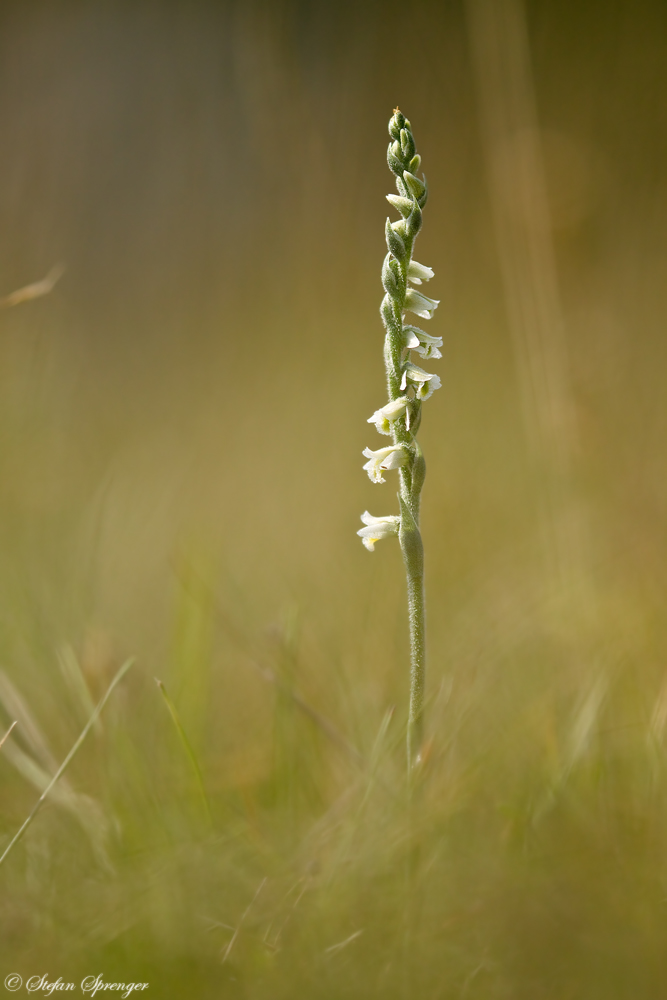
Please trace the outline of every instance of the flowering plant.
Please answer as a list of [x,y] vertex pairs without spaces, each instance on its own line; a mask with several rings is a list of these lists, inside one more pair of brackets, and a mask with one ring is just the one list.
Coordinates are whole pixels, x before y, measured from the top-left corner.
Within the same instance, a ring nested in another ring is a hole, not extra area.
[[432,269],[412,259],[414,244],[422,224],[422,213],[428,194],[426,178],[416,176],[422,160],[416,150],[410,123],[397,107],[389,123],[388,165],[395,177],[398,194],[388,194],[386,198],[402,217],[396,221],[386,220],[385,235],[388,252],[382,265],[382,282],[385,292],[380,311],[385,328],[384,356],[389,400],[368,419],[380,433],[392,436],[393,444],[374,451],[367,447],[363,453],[368,460],[364,467],[373,483],[384,483],[383,471],[398,469],[400,515],[373,516],[366,511],[362,516],[364,527],[357,532],[367,549],[373,551],[375,542],[386,537],[398,535],[407,573],[411,658],[411,683],[408,728],[408,764],[410,773],[419,761],[423,727],[423,704],[425,669],[425,605],[423,571],[423,549],[419,525],[420,500],[425,474],[425,462],[416,437],[420,423],[422,405],[441,385],[439,377],[425,371],[411,360],[412,350],[422,359],[440,359],[441,340],[404,321],[408,310],[422,318],[431,319],[439,303],[413,287],[433,278]]

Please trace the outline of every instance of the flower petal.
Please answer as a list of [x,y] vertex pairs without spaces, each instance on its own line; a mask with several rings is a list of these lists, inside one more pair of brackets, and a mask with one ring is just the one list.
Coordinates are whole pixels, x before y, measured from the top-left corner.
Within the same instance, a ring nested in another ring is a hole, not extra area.
[[363,455],[370,460],[362,467],[367,472],[372,482],[381,483],[385,482],[381,471],[402,467],[408,460],[408,450],[402,445],[394,445],[373,451],[368,448],[364,449]]
[[436,390],[441,387],[441,380],[437,375],[433,375],[428,382],[422,383],[415,391],[415,397],[423,401],[429,399]]
[[406,291],[405,302],[405,308],[413,312],[420,317],[431,319],[439,303],[439,300],[435,300],[414,289],[410,288]]
[[407,273],[409,280],[416,284],[421,284],[422,281],[428,281],[434,277],[434,271],[430,268],[415,261],[411,261],[408,267]]

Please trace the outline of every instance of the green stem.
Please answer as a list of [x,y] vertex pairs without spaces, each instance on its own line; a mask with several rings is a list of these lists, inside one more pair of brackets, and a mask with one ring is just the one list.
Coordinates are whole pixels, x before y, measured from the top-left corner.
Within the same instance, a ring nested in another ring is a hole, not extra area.
[[419,762],[423,736],[423,708],[425,681],[426,659],[425,603],[423,546],[420,532],[410,506],[401,496],[401,524],[399,534],[399,539],[406,569],[407,581],[411,665],[410,684],[410,698],[407,735],[408,770],[411,775]]
[[417,576],[411,576],[408,571],[408,607],[410,634],[411,668],[410,700],[407,737],[408,766],[410,774],[419,763],[423,737],[423,710],[426,662],[425,635],[425,597],[423,573]]

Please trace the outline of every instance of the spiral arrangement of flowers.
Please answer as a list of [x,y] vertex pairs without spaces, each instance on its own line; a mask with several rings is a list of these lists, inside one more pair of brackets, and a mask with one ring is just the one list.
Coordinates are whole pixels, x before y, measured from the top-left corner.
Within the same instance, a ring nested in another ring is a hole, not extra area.
[[442,338],[429,335],[419,327],[404,321],[408,311],[423,319],[431,319],[439,303],[416,288],[433,277],[432,269],[412,259],[414,244],[422,225],[422,213],[428,197],[427,178],[417,176],[422,160],[416,149],[410,123],[397,107],[389,123],[388,165],[395,177],[398,194],[388,194],[386,198],[402,217],[396,221],[386,220],[385,233],[388,252],[382,265],[382,283],[385,291],[380,310],[385,329],[384,356],[389,400],[368,419],[379,433],[392,437],[393,444],[374,450],[366,448],[363,453],[367,461],[364,467],[373,483],[385,483],[383,472],[398,469],[400,515],[373,516],[367,510],[362,516],[364,527],[357,531],[366,547],[372,552],[377,541],[395,535],[399,538],[407,573],[411,655],[411,690],[408,726],[408,758],[411,771],[418,762],[423,724],[423,698],[425,671],[425,608],[423,574],[423,548],[419,527],[420,498],[425,475],[424,458],[416,438],[421,420],[423,402],[429,399],[441,383],[438,376],[427,372],[413,361],[413,354],[424,360],[441,358]]

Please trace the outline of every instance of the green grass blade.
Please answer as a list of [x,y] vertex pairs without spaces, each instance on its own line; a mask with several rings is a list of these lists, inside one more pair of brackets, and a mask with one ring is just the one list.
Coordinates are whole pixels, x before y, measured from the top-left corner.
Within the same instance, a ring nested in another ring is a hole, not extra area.
[[174,724],[183,747],[192,767],[209,824],[213,828],[213,823],[210,806],[204,785],[202,773],[194,750],[182,724],[178,713],[174,704],[167,693],[163,682],[155,678],[158,687],[161,693]]

